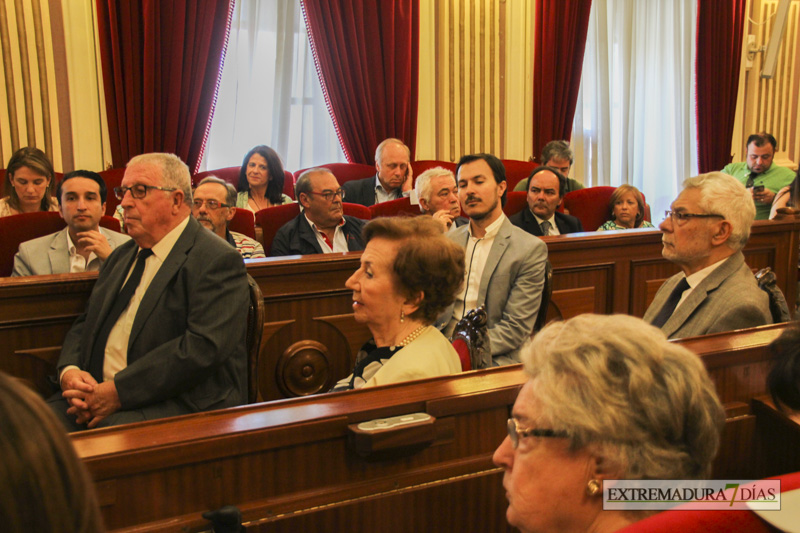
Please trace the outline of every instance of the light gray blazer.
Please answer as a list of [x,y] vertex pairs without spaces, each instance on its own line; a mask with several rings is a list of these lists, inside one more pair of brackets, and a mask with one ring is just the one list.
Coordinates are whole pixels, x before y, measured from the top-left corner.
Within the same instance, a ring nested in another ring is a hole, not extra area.
[[[21,243],[18,251],[14,258],[12,277],[38,275],[69,273],[70,269],[69,254],[66,235],[69,228],[65,228],[61,231]],[[106,238],[112,250],[131,239],[130,236],[100,227],[100,231]],[[87,267],[87,271],[99,270],[101,262],[97,257]]]
[[[674,339],[759,326],[772,323],[767,294],[759,288],[752,272],[745,262],[742,252],[735,252],[696,287],[661,328],[668,338]],[[643,318],[650,324],[659,313],[674,288],[684,275],[680,273],[673,276],[663,283]]]
[[[538,238],[515,226],[506,218],[502,224],[488,255],[479,288],[478,305],[485,305],[488,316],[488,337],[490,342],[491,360],[483,361],[482,368],[519,362],[519,350],[531,335],[540,305],[547,254],[546,244]],[[469,225],[466,224],[448,233],[447,237],[466,249],[469,236]],[[453,323],[453,305],[443,314]]]

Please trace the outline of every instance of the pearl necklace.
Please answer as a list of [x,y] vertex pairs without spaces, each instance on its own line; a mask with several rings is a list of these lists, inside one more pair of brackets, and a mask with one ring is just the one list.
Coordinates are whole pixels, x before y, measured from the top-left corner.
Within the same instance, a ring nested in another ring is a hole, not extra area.
[[397,346],[403,347],[406,346],[418,338],[422,333],[428,326],[426,325],[421,325],[413,331],[400,342]]

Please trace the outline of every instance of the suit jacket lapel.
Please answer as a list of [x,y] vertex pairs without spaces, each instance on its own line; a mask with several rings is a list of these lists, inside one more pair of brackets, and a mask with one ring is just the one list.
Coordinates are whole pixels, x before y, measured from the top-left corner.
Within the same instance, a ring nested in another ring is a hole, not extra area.
[[70,272],[69,252],[67,244],[67,236],[68,228],[56,233],[50,244],[48,254],[51,268],[51,272]]
[[299,219],[298,238],[303,241],[304,241],[315,249],[317,253],[323,253],[320,245],[314,233],[313,229],[302,212]]
[[484,267],[479,289],[478,300],[479,305],[484,303],[490,279],[502,256],[505,252],[512,232],[512,225],[507,218],[503,222],[497,234],[494,239]]
[[[708,294],[718,288],[722,282],[738,269],[743,261],[743,255],[738,252],[730,257],[718,267],[694,288],[685,301],[678,306],[673,314],[664,325],[662,330],[668,337],[672,335],[681,328],[694,312],[705,300]],[[665,294],[669,295],[677,284],[678,280],[674,283]]]
[[148,287],[141,301],[134,320],[128,344],[128,353],[131,354],[131,349],[138,335],[142,330],[145,322],[156,306],[168,284],[186,261],[187,254],[194,244],[199,225],[194,219],[190,217],[189,223],[180,236]]

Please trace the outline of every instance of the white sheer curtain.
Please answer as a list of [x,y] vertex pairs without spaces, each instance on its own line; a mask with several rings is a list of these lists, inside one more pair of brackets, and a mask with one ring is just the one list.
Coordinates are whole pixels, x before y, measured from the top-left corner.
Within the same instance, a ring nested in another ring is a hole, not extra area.
[[587,186],[632,184],[644,193],[656,224],[677,194],[682,180],[697,173],[697,160],[694,85],[694,60],[696,17],[696,0],[593,0],[579,98],[574,121],[572,142],[575,153],[575,176]]
[[255,145],[268,144],[281,155],[285,168],[292,171],[325,163],[346,161],[334,129],[317,76],[299,0],[236,0],[235,8],[217,102],[205,154],[205,169],[213,169],[240,165],[245,154]]

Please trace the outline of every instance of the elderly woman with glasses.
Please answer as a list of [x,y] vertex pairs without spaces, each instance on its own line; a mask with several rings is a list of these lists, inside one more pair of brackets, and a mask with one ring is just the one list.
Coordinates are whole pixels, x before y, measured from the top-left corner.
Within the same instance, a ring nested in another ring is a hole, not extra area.
[[509,435],[494,453],[494,462],[505,470],[503,482],[509,503],[506,519],[522,531],[552,532],[571,531],[612,532],[645,517],[645,512],[603,510],[602,481],[612,479],[707,479],[719,444],[725,415],[707,372],[697,356],[681,346],[669,342],[661,331],[634,317],[582,315],[567,321],[548,324],[523,350],[521,356],[528,379],[520,391],[508,422]]

